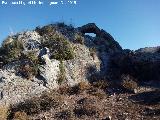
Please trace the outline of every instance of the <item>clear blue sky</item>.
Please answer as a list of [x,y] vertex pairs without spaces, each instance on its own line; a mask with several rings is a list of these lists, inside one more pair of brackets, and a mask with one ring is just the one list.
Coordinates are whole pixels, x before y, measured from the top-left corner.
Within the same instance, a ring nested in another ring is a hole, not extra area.
[[[41,26],[55,22],[59,21],[63,21],[67,23],[71,23],[75,26],[80,26],[89,22],[95,22],[99,27],[104,29],[112,35],[120,44],[123,48],[127,48],[135,50],[136,49],[148,46],[156,46],[160,45],[160,0],[77,0],[77,5],[64,5],[50,6],[47,4],[42,5],[44,6],[16,6],[16,7],[8,5],[9,6],[2,6],[0,2],[0,42],[10,33],[11,28],[15,33],[24,30],[33,29],[37,26]],[[41,0],[42,1],[47,2],[47,0]],[[55,0],[48,0],[48,1],[57,1]],[[13,1],[11,0],[5,0],[8,1]],[[28,0],[23,0],[26,1]]]

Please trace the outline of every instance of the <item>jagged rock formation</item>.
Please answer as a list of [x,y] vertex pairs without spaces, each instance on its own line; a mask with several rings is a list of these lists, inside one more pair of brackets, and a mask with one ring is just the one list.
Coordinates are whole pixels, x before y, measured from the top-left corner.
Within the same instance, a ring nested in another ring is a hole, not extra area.
[[[160,74],[159,68],[160,66],[160,53],[159,47],[155,48],[148,48],[142,49],[135,51],[127,50],[123,50],[119,44],[114,39],[111,35],[102,29],[98,28],[94,23],[90,23],[78,28],[74,28],[73,26],[68,26],[63,23],[58,23],[56,24],[52,24],[42,27],[38,27],[32,31],[28,31],[16,34],[17,35],[10,36],[4,41],[0,50],[0,103],[10,104],[14,104],[29,98],[33,96],[41,93],[46,90],[55,89],[62,85],[66,84],[70,86],[73,86],[83,81],[87,82],[91,82],[102,79],[105,80],[106,78],[110,80],[115,80],[120,81],[122,74],[128,74],[136,78],[136,80],[142,81],[145,80],[160,80],[159,74]],[[88,35],[85,35],[85,33],[92,33],[96,34],[96,37],[92,37]]]
[[[55,102],[51,95],[49,98],[45,96],[45,91],[48,92],[53,89],[58,89],[59,93],[57,94],[65,93],[65,89],[71,94],[75,93],[74,98],[69,102],[71,106],[81,104],[81,102],[76,103],[77,99],[82,98],[87,96],[98,100],[97,103],[102,102],[100,106],[104,109],[104,105],[113,107],[113,104],[122,104],[121,107],[125,110],[131,104],[130,99],[132,102],[155,103],[159,103],[160,73],[160,47],[142,48],[135,51],[127,50],[123,50],[116,40],[108,33],[102,29],[98,28],[94,23],[87,24],[81,27],[75,28],[72,26],[65,25],[64,23],[55,23],[57,24],[52,24],[42,27],[38,27],[34,30],[15,34],[17,35],[10,36],[4,41],[0,50],[0,104],[3,106],[16,105],[30,99],[38,96],[38,98],[44,97],[38,104],[45,103],[41,106],[46,107],[45,105],[49,100],[49,106],[51,101]],[[89,110],[84,103],[81,109],[74,108],[73,112],[77,115],[80,114],[85,115],[86,113],[81,113],[83,107],[89,111],[88,116],[90,113],[90,108]],[[130,97],[122,94],[123,99],[114,93],[124,93],[137,94]],[[93,37],[85,34],[88,33],[93,33],[97,35]],[[83,95],[75,95],[84,89]],[[67,94],[65,100],[71,99]],[[109,99],[102,98],[107,96],[110,95]],[[149,96],[153,97],[147,101],[146,101]],[[63,107],[67,106],[66,100]],[[67,88],[61,88],[63,86],[67,86]],[[118,114],[120,114],[116,110],[113,110]],[[110,119],[106,116],[105,114],[105,119]],[[84,99],[80,100],[83,104]],[[130,113],[134,112],[129,109]],[[119,119],[116,115],[114,118]],[[139,112],[135,108],[134,111]],[[137,86],[140,84],[144,86]],[[134,105],[132,105],[133,109]],[[1,113],[0,118],[1,120]]]
[[[119,79],[118,76],[119,78],[121,74],[129,74],[133,76],[139,80],[137,81],[152,81],[150,80],[159,81],[160,79],[160,75],[159,77],[160,72],[160,68],[159,70],[160,64],[160,58],[159,47],[153,47],[151,48],[145,48],[134,51],[128,50],[123,50],[123,52],[118,53],[114,53],[112,57],[111,56],[112,61],[111,66],[115,66],[113,67],[111,67],[112,71],[116,72],[117,78],[115,79]],[[113,72],[112,74],[114,74]]]
[[109,48],[112,47],[113,50],[115,50],[114,53],[117,49],[117,51],[123,50],[122,49],[118,42],[116,42],[112,36],[104,30],[103,29],[99,29],[96,25],[95,23],[89,23],[83,26],[78,28],[80,32],[84,35],[86,34],[84,33],[92,33],[96,34],[96,36],[98,39],[98,40],[94,42],[96,43],[97,42],[97,44],[102,44],[100,43],[104,41],[103,40],[99,40],[102,39],[107,40],[108,43],[112,43],[110,45],[110,47],[108,45],[107,47]]
[[101,32],[101,30],[97,27],[95,23],[89,23],[85,25],[79,28],[79,29],[82,34],[89,33],[93,33],[97,35],[98,36],[100,36]]
[[[33,95],[33,90],[35,94],[43,92],[44,90],[58,88],[60,84],[67,84],[72,86],[82,81],[89,81],[93,79],[92,76],[101,76],[105,77],[105,75],[108,69],[109,59],[110,53],[113,53],[117,51],[123,51],[119,44],[115,41],[111,35],[103,30],[101,30],[93,23],[88,24],[78,28],[74,28],[61,23],[56,24],[52,24],[41,28],[37,26],[36,30],[19,33],[13,36],[9,36],[3,43],[0,51],[1,61],[1,71],[0,75],[1,83],[1,93],[4,95],[1,97],[1,101],[6,101],[6,103],[10,103],[14,95],[14,101],[12,101],[12,104],[21,101],[26,98]],[[84,34],[87,33],[95,33],[97,37],[92,37]],[[21,82],[24,90],[19,89],[15,89],[15,92],[12,92],[15,87],[20,88]],[[6,88],[2,86],[9,86],[10,82],[12,87]],[[27,91],[24,89],[26,88],[30,89]]]

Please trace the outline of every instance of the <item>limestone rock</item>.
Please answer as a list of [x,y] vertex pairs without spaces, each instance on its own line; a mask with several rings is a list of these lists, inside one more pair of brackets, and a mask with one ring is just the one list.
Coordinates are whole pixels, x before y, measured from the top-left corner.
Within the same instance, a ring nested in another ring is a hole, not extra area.
[[58,83],[57,81],[59,73],[60,75],[59,67],[59,63],[61,63],[57,60],[51,60],[46,57],[44,57],[46,60],[47,61],[45,65],[41,65],[39,69],[40,73],[40,76],[43,77],[44,81],[44,86],[46,86],[48,88],[53,89],[58,88]]
[[22,102],[27,99],[36,95],[40,95],[42,92],[46,90],[46,86],[45,88],[44,86],[39,84],[38,81],[34,81],[34,82],[20,77],[15,75],[15,74],[4,70],[2,71],[1,69],[0,74],[0,99],[1,97],[0,102],[1,105],[15,104],[21,102]]
[[26,32],[20,33],[18,34],[18,38],[17,39],[23,43],[24,50],[27,51],[36,50],[40,48],[41,37],[37,32],[33,31],[28,31]]

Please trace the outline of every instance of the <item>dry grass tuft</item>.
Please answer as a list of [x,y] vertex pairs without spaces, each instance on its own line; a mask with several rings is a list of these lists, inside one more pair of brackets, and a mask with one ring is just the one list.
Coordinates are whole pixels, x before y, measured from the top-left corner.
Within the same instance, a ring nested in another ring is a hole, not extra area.
[[92,85],[97,88],[102,89],[106,89],[109,85],[109,83],[105,80],[99,80],[95,82],[94,81]]
[[9,107],[5,106],[0,106],[0,120],[6,120],[9,113]]
[[133,90],[135,89],[139,86],[138,85],[135,79],[132,77],[128,75],[122,75],[122,80],[123,80],[122,82],[122,86],[127,89],[131,91],[135,91]]
[[15,113],[14,116],[13,120],[29,120],[28,115],[24,112],[19,112],[19,111]]

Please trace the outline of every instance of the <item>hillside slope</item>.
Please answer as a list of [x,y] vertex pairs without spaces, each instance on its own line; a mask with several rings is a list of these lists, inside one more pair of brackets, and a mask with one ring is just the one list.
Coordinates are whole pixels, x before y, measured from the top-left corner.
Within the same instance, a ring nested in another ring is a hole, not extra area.
[[[35,28],[35,30],[22,32],[8,37],[4,40],[0,49],[0,118],[5,119],[13,119],[18,114],[17,116],[30,116],[24,119],[95,119],[106,120],[111,118],[114,119],[134,119],[149,119],[151,118],[141,114],[147,109],[149,109],[152,115],[152,110],[146,106],[138,105],[140,101],[147,104],[154,103],[153,115],[156,114],[155,119],[160,119],[159,114],[160,105],[156,105],[160,102],[160,68],[160,47],[146,48],[140,49],[136,51],[127,50],[123,50],[117,41],[108,33],[104,30],[97,27],[95,23],[89,23],[81,27],[75,28],[71,25],[66,25],[63,23],[57,23]],[[87,35],[87,33],[93,33],[97,36],[94,37]],[[5,108],[10,110],[10,113],[6,115]],[[146,96],[149,101],[144,101]],[[122,111],[117,111],[120,107]],[[42,118],[48,115],[48,118]],[[127,110],[128,106],[131,108]]]

